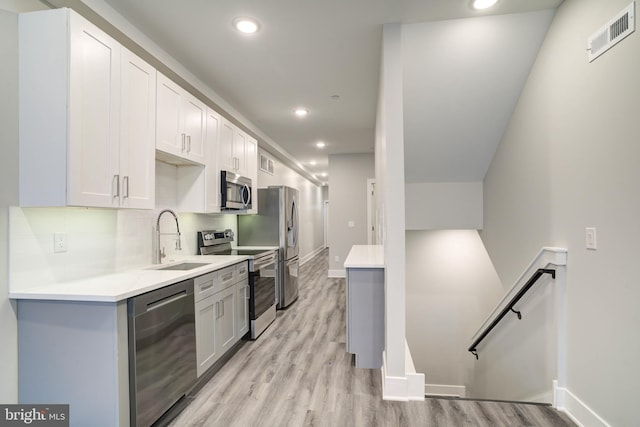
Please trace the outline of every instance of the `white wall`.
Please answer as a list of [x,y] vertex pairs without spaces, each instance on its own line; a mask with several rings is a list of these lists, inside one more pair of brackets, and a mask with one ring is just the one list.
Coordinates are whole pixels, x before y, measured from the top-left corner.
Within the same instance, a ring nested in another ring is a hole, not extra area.
[[[400,24],[384,24],[383,29],[382,51],[376,123],[375,149],[376,217],[378,234],[376,243],[384,245],[385,269],[385,356],[383,370],[383,396],[388,399],[408,400],[412,395],[407,375],[406,332],[405,249],[404,149],[402,57],[402,30]],[[423,388],[424,378],[418,388]],[[423,390],[419,390],[419,394],[423,395]]]
[[417,371],[425,373],[426,384],[469,386],[473,379],[475,359],[467,350],[471,338],[505,292],[476,230],[439,230],[435,231],[406,231],[407,301],[406,311],[407,327],[407,340]]
[[[541,246],[559,246],[568,248],[567,281],[567,389],[608,423],[617,426],[640,425],[640,414],[636,409],[637,384],[640,379],[638,328],[640,324],[640,288],[637,276],[640,206],[640,120],[640,54],[640,32],[636,32],[592,63],[587,63],[586,39],[627,5],[630,0],[565,0],[558,10],[507,130],[485,179],[484,186],[485,203],[483,240],[499,275],[506,284],[512,281]],[[585,249],[585,227],[597,227],[597,251]]]
[[467,182],[459,183],[405,183],[406,219],[406,230],[462,229],[482,229],[483,223],[483,205],[482,182]]
[[[353,245],[362,244],[367,244],[367,179],[374,178],[374,154],[343,154],[343,155],[329,155],[329,184],[331,188],[331,197],[329,209],[329,275],[335,277],[345,277],[344,262]],[[348,225],[351,221],[353,226]]]
[[17,176],[18,154],[18,59],[17,14],[0,9],[0,78],[0,335],[4,344],[0,347],[0,379],[0,403],[17,403],[18,396],[17,391],[17,328],[16,305],[7,298],[8,286],[7,268],[8,254],[8,238],[7,234],[8,206],[15,204],[18,198]]
[[257,188],[264,188],[274,185],[285,185],[297,189],[300,193],[299,207],[300,221],[300,251],[299,255],[302,263],[306,262],[315,254],[323,248],[324,231],[323,208],[323,192],[322,187],[313,183],[277,160],[272,156],[259,148],[259,153],[264,153],[268,156],[274,159],[274,174],[272,175],[259,169]]

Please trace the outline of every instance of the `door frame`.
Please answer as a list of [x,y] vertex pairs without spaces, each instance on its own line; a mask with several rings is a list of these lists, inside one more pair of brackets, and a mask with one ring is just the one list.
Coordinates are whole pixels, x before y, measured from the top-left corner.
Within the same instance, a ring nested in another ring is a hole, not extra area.
[[367,179],[366,187],[367,195],[367,243],[370,245],[375,244],[375,202],[375,178]]

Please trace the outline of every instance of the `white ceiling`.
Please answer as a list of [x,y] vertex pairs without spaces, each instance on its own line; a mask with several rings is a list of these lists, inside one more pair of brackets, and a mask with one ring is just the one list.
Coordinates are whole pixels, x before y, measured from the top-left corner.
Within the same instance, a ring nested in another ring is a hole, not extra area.
[[[432,26],[407,26],[408,41],[421,53],[406,63],[405,82],[406,154],[409,159],[406,178],[417,179],[413,160],[428,159],[432,169],[427,178],[438,181],[481,179],[505,125],[505,109],[511,111],[548,22],[540,18],[495,19],[482,21],[459,19],[487,15],[473,11],[465,0],[104,0],[113,8],[222,97],[312,173],[327,171],[327,154],[373,152],[382,24],[389,22],[415,23],[449,20]],[[492,14],[510,14],[556,8],[563,0],[500,0]],[[231,26],[237,16],[250,16],[260,20],[261,32],[251,36],[239,35]],[[476,38],[478,28],[489,35],[494,31],[497,44],[481,45]],[[304,105],[311,112],[306,119],[293,117],[293,108]],[[469,112],[478,107],[486,113],[488,120],[471,120]],[[477,149],[468,151],[473,134],[477,136]],[[320,139],[328,144],[324,150],[317,150],[314,145]],[[460,155],[467,156],[455,167],[448,170],[446,160],[455,165]],[[453,31],[460,36],[434,39]],[[478,66],[485,74],[475,75]],[[316,167],[309,164],[310,160],[318,161]],[[462,177],[450,171],[464,172]]]

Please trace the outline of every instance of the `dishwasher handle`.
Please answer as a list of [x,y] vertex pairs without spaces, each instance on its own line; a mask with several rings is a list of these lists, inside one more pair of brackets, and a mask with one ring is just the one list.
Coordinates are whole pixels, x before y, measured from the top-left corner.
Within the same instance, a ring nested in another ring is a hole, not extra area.
[[188,291],[184,290],[178,293],[147,303],[147,313],[153,310],[172,303],[184,298],[187,296],[187,292]]
[[136,317],[143,314],[176,302],[186,297],[192,297],[194,289],[194,279],[188,279],[133,297],[128,299],[128,317]]

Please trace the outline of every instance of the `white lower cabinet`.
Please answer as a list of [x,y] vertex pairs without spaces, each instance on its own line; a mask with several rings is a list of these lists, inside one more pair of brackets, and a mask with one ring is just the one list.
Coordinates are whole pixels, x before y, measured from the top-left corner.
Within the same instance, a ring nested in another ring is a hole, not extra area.
[[237,305],[236,312],[236,332],[238,337],[241,338],[249,331],[249,289],[248,280],[246,279],[243,281],[236,283],[236,301]]
[[236,297],[235,286],[232,286],[222,291],[217,293],[216,310],[218,315],[216,319],[216,334],[219,338],[220,352],[222,354],[229,350],[237,340],[235,324],[236,317],[235,313],[236,307]]
[[219,358],[219,354],[216,350],[216,330],[215,325],[217,316],[215,294],[195,303],[196,327],[197,375],[200,376]]
[[245,261],[195,278],[194,294],[195,298],[197,369],[198,378],[203,374],[244,336],[249,329],[247,261]]

